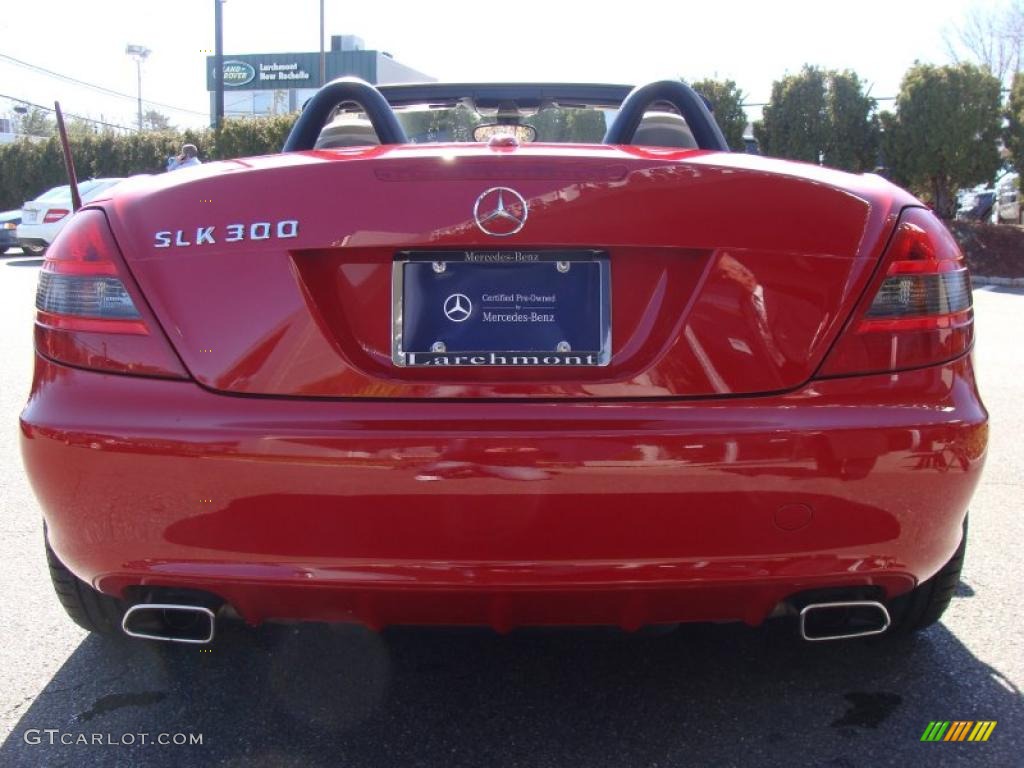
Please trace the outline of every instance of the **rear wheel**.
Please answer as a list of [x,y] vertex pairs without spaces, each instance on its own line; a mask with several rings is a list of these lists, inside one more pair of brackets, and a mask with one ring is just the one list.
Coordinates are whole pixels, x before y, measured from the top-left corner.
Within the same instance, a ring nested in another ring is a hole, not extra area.
[[70,618],[77,624],[88,631],[104,634],[111,634],[120,629],[122,617],[125,609],[122,601],[93,589],[90,585],[79,579],[64,566],[46,540],[45,545],[46,556],[52,583],[59,601]]
[[923,629],[937,622],[948,607],[959,582],[964,560],[967,538],[968,523],[965,517],[961,543],[947,564],[930,579],[922,583],[910,592],[893,600],[889,607],[895,631],[901,633],[909,633]]

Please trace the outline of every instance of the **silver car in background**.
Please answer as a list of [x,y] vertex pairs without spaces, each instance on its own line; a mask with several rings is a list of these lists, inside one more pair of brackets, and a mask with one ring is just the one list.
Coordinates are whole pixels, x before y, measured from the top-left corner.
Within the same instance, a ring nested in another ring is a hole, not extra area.
[[1024,224],[1024,211],[1021,206],[1020,195],[1020,182],[1018,173],[1007,173],[996,183],[995,214],[994,221],[998,224]]

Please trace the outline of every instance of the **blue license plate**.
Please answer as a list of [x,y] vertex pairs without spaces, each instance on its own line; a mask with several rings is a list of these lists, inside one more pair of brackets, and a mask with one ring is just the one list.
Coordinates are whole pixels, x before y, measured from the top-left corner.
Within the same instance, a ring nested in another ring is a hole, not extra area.
[[610,267],[606,252],[590,250],[544,250],[540,251],[484,251],[402,252],[396,257],[393,275],[393,361],[400,366],[600,366],[609,363],[611,346]]

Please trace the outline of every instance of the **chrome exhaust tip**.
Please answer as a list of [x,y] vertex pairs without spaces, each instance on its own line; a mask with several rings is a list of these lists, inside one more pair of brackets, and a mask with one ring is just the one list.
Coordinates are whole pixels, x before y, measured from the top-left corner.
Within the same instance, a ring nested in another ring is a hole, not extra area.
[[799,615],[800,636],[807,641],[814,642],[846,639],[883,634],[891,626],[891,617],[885,606],[878,601],[841,601],[843,602],[813,603],[802,608]]
[[208,644],[213,640],[215,632],[215,613],[205,606],[162,603],[141,603],[129,607],[122,618],[122,629],[126,635],[134,638],[192,644]]

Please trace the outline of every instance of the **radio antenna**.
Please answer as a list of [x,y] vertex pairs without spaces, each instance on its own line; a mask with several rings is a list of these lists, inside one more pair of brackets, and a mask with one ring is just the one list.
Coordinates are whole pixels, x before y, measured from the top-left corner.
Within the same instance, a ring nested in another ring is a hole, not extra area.
[[59,101],[54,101],[57,126],[62,147],[65,165],[70,187],[72,206],[73,213],[82,207],[82,203],[78,187],[78,183],[71,149]]

